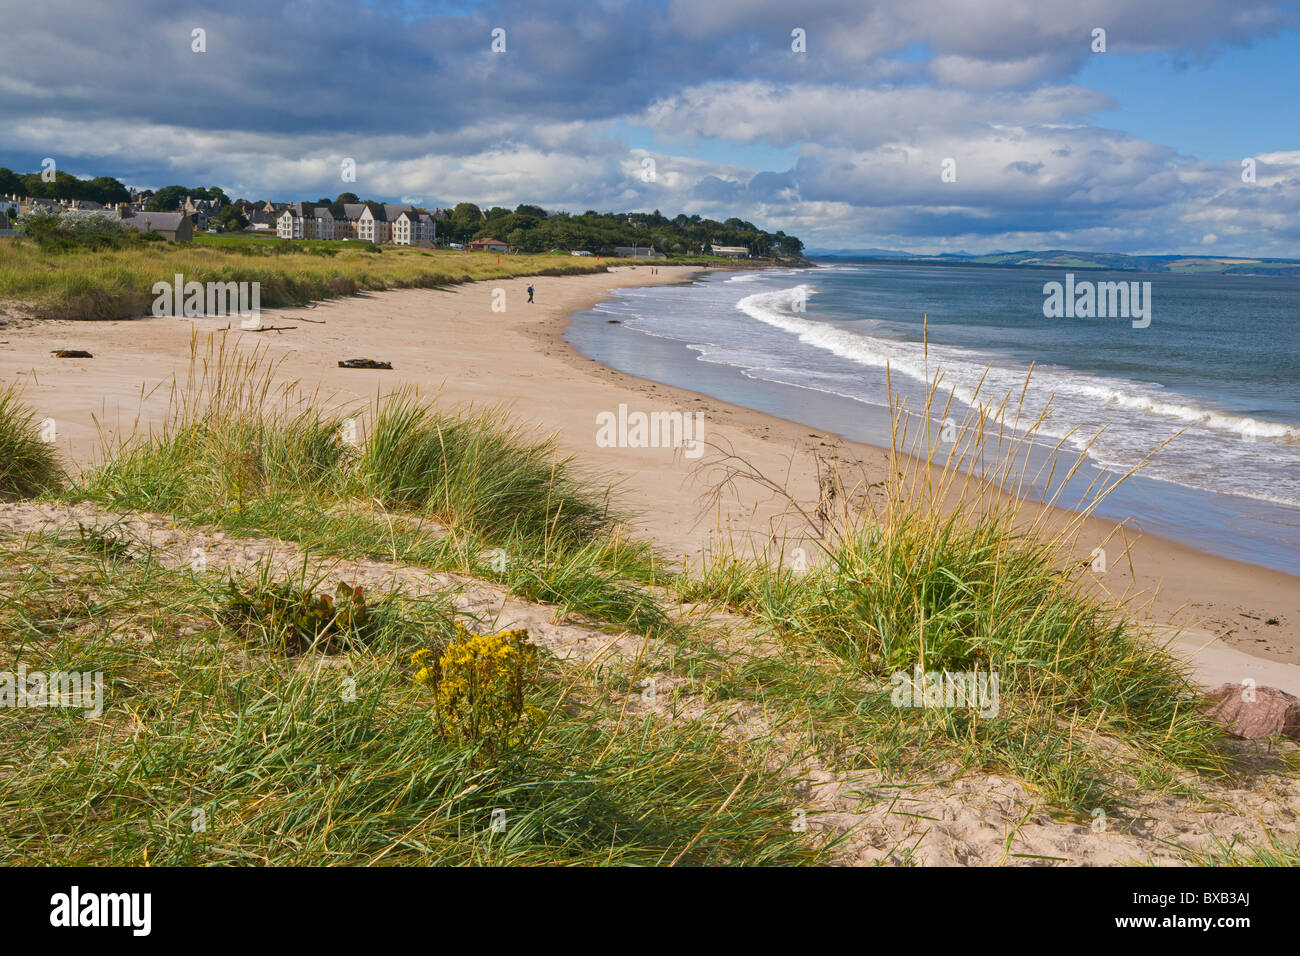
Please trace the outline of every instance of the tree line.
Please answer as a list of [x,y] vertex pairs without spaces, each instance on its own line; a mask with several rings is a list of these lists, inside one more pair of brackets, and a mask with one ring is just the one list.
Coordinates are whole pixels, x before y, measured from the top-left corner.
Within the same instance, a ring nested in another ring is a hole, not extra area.
[[590,209],[578,216],[565,212],[549,212],[536,205],[522,204],[512,210],[497,206],[484,211],[474,203],[460,203],[438,225],[438,237],[464,243],[479,238],[495,238],[522,252],[545,252],[553,249],[585,250],[601,254],[610,253],[618,246],[650,246],[669,255],[703,254],[711,245],[746,246],[754,256],[800,257],[803,250],[802,241],[781,231],[771,233],[737,217],[721,222],[696,215],[681,214],[671,219],[655,212],[600,213]]
[[[650,246],[668,255],[699,255],[714,245],[745,246],[753,256],[797,258],[803,253],[803,241],[782,231],[768,232],[738,217],[720,221],[682,213],[670,219],[658,212],[600,213],[592,210],[576,215],[524,203],[512,210],[494,205],[485,211],[475,204],[463,201],[437,222],[438,239],[462,244],[480,238],[495,238],[522,252],[586,250],[596,254],[611,254],[616,247]],[[0,194],[14,193],[38,198],[90,200],[106,205],[130,200],[129,190],[117,179],[103,176],[84,180],[60,171],[47,183],[39,173],[21,174],[0,167]],[[172,185],[157,190],[145,208],[154,212],[176,211],[187,197],[218,200],[222,208],[215,219],[221,228],[233,231],[246,227],[247,221],[220,187],[191,187]],[[328,205],[362,201],[353,193],[344,193],[335,200],[321,199],[317,204]]]

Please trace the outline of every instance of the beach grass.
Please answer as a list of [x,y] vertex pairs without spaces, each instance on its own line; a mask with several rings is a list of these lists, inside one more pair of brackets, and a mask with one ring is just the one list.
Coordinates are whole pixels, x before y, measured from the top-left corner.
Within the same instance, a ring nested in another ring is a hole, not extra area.
[[[1119,482],[1095,489],[1092,504],[1061,527],[1047,528],[1049,510],[999,490],[1029,486],[1027,446],[1036,438],[1035,422],[1016,430],[1005,428],[1008,396],[997,402],[976,404],[953,438],[944,462],[935,467],[941,446],[906,429],[913,419],[897,404],[887,482],[874,499],[833,467],[823,472],[818,502],[791,501],[790,514],[812,551],[796,563],[783,544],[745,553],[726,539],[674,582],[680,596],[753,616],[795,652],[813,652],[838,660],[845,672],[829,679],[832,689],[846,680],[853,691],[825,693],[814,686],[825,674],[812,669],[795,676],[768,668],[770,679],[788,695],[817,701],[822,725],[856,725],[859,740],[886,741],[883,749],[864,744],[876,763],[904,770],[918,753],[937,748],[964,765],[1014,773],[1064,807],[1079,810],[1116,806],[1136,778],[1182,786],[1188,774],[1218,777],[1229,771],[1220,728],[1203,714],[1203,696],[1181,664],[1123,606],[1097,599],[1076,556],[1082,520]],[[988,688],[996,674],[998,700],[966,700],[938,683],[954,673]],[[720,458],[727,485],[742,477],[782,493],[780,483],[757,472],[751,464]],[[946,417],[948,404],[935,386],[919,419],[924,422]],[[997,464],[982,472],[970,465],[990,461]]]
[[29,497],[57,489],[65,475],[52,443],[41,436],[42,426],[31,409],[23,403],[15,387],[11,386],[0,391],[0,500]]
[[276,384],[277,369],[261,348],[242,349],[224,335],[200,340],[195,336],[188,380],[173,384],[170,419],[161,430],[104,449],[104,463],[81,474],[66,495],[94,500],[115,508],[163,512],[244,535],[274,534],[324,554],[372,557],[499,579],[522,597],[545,601],[602,622],[661,637],[674,631],[662,598],[648,589],[663,576],[653,547],[631,536],[608,479],[559,454],[552,437],[520,429],[498,407],[445,409],[407,389],[359,407],[323,410],[316,395],[300,395],[293,382]]
[[[26,862],[471,863],[793,863],[824,860],[831,846],[788,834],[793,781],[783,768],[807,753],[831,768],[879,772],[885,788],[968,769],[1014,776],[1066,814],[1123,813],[1141,793],[1194,798],[1198,782],[1232,773],[1221,730],[1203,715],[1200,691],[1124,608],[1095,598],[1074,555],[1079,521],[1051,530],[1038,511],[994,491],[1023,484],[1023,435],[1006,447],[986,448],[996,411],[975,412],[939,473],[900,429],[886,486],[859,494],[839,472],[823,473],[818,502],[789,501],[814,554],[797,568],[785,552],[746,553],[724,546],[687,568],[669,568],[635,532],[611,480],[560,454],[552,438],[521,428],[496,408],[449,408],[408,388],[357,406],[339,406],[284,380],[262,347],[246,348],[221,333],[194,338],[189,376],[172,384],[171,416],[159,430],[114,439],[52,502],[93,502],[113,512],[149,511],[244,538],[283,538],[313,556],[368,558],[495,582],[517,598],[553,606],[556,616],[657,639],[676,649],[664,667],[704,702],[748,702],[795,736],[741,740],[719,723],[629,713],[623,696],[643,673],[639,660],[584,668],[547,659],[527,705],[548,718],[500,755],[454,746],[431,732],[430,701],[416,692],[406,663],[415,649],[446,647],[456,620],[447,595],[366,595],[375,625],[340,649],[307,641],[249,640],[248,613],[232,620],[230,607],[287,606],[297,615],[345,581],[289,581],[268,565],[251,584],[167,569],[111,530],[3,541],[0,633],[28,669],[66,667],[110,674],[110,718],[98,724],[69,713],[4,712],[1,814],[7,859]],[[901,707],[896,693],[927,672],[998,675],[996,702]],[[784,491],[741,461],[727,460],[730,473]],[[1004,463],[976,478],[961,464],[975,456]],[[518,830],[487,831],[492,810],[504,808]],[[192,830],[196,818],[223,820],[219,830]],[[38,753],[51,755],[29,775],[17,772]],[[89,808],[76,849],[67,835]],[[339,693],[343,678],[355,681],[355,701]],[[28,412],[0,404],[20,424]]]
[[116,249],[51,252],[18,238],[0,238],[0,300],[36,318],[87,319],[123,319],[149,314],[155,282],[173,283],[178,273],[188,282],[260,282],[260,305],[268,308],[293,306],[375,290],[402,288],[444,288],[472,281],[538,275],[550,276],[598,273],[624,260],[590,260],[564,254],[502,255],[394,246],[357,243],[307,243],[239,237],[239,241],[209,241],[204,236],[192,243],[144,243]]
[[823,857],[788,828],[789,785],[719,733],[607,710],[590,682],[547,659],[524,699],[534,719],[510,747],[490,755],[477,745],[450,742],[437,732],[430,695],[413,680],[409,657],[416,649],[446,647],[455,623],[445,596],[373,595],[374,626],[344,653],[286,656],[279,644],[250,635],[224,612],[229,599],[220,576],[165,570],[146,548],[106,555],[75,538],[38,536],[0,542],[0,640],[5,656],[34,672],[100,672],[104,679],[102,717],[92,719],[79,708],[5,708],[0,714],[0,863],[30,865],[641,865],[804,864]]

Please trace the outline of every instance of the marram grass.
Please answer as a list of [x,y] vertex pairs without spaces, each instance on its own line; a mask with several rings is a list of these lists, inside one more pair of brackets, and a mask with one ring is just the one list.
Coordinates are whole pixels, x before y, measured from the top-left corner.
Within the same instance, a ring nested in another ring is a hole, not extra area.
[[[678,642],[674,661],[709,700],[754,700],[776,724],[801,728],[807,744],[832,766],[875,769],[900,786],[943,765],[1014,774],[1052,803],[1084,816],[1095,807],[1122,807],[1135,788],[1183,793],[1188,781],[1229,769],[1195,687],[1122,608],[1098,600],[1079,576],[1070,537],[1077,524],[1050,535],[1038,514],[1000,503],[995,491],[1021,479],[1005,466],[978,478],[897,453],[883,492],[865,508],[834,474],[810,515],[816,555],[800,572],[781,556],[721,551],[682,572],[666,571],[651,547],[634,535],[608,483],[496,409],[448,409],[410,390],[379,397],[360,408],[336,408],[281,383],[265,355],[213,336],[196,344],[190,376],[173,387],[172,415],[161,429],[114,443],[66,494],[116,508],[160,511],[243,535],[277,535],[313,553],[402,562],[497,581],[517,595],[599,624]],[[550,660],[527,696],[528,729],[491,754],[437,732],[430,695],[411,680],[411,654],[444,647],[456,632],[446,602],[366,595],[369,608],[383,608],[376,631],[342,653],[286,653],[274,640],[255,642],[225,614],[230,592],[187,573],[166,573],[107,534],[7,545],[0,631],[29,666],[99,668],[111,675],[111,719],[94,727],[71,715],[2,714],[6,782],[41,753],[55,755],[0,795],[0,831],[19,834],[0,849],[13,861],[327,863],[781,863],[823,859],[817,846],[789,835],[790,782],[773,770],[792,758],[769,741],[746,747],[701,723],[634,716],[610,703],[613,663],[586,673]],[[997,715],[892,706],[890,677],[915,669],[998,671],[1002,697]],[[745,631],[778,639],[773,647],[716,655],[703,645],[703,630],[675,619],[677,599],[714,603],[740,613]],[[993,429],[981,419],[965,441],[970,456]],[[490,831],[492,810],[507,809],[505,834]],[[196,809],[206,813],[207,830],[190,828]],[[298,585],[333,592],[338,580]]]
[[16,390],[13,386],[0,391],[0,500],[31,497],[44,492],[55,490],[63,480],[63,469],[52,444],[41,435],[41,424],[32,410],[20,401]]
[[[834,469],[822,473],[820,501],[811,505],[791,500],[791,511],[811,543],[812,557],[798,567],[785,552],[746,554],[726,543],[678,578],[674,586],[686,600],[711,602],[754,617],[796,653],[812,651],[840,662],[839,678],[814,670],[792,675],[769,667],[765,678],[787,696],[816,700],[820,723],[857,728],[863,742],[852,749],[898,771],[912,763],[907,754],[937,746],[958,763],[1015,774],[1060,804],[1083,810],[1116,803],[1136,776],[1175,781],[1188,774],[1223,774],[1230,764],[1221,748],[1222,730],[1203,714],[1203,696],[1180,664],[1123,607],[1098,599],[1074,555],[1083,516],[1075,516],[1053,535],[1046,530],[1050,511],[1001,492],[1028,486],[1026,448],[1036,435],[1036,422],[1015,430],[1006,424],[1017,415],[1013,396],[970,413],[942,466],[935,466],[936,445],[906,434],[907,412],[896,405],[895,432],[887,482],[874,500]],[[998,675],[1000,701],[995,714],[981,715],[976,708],[897,707],[891,690],[920,672]],[[730,469],[779,492],[783,490],[746,463],[730,463]],[[930,421],[939,387],[930,390],[922,420]],[[817,690],[822,682],[848,685],[829,694]],[[966,465],[993,462],[982,474]]]
[[493,753],[440,733],[428,691],[411,679],[409,656],[419,648],[451,646],[453,620],[443,599],[386,597],[388,611],[366,642],[329,659],[285,656],[274,644],[258,647],[224,622],[220,576],[165,571],[143,551],[111,565],[68,540],[0,543],[0,642],[6,657],[35,670],[73,669],[104,672],[106,685],[104,716],[90,721],[77,710],[3,708],[0,718],[0,863],[48,865],[533,865],[801,864],[822,859],[815,847],[789,831],[790,786],[715,731],[627,715],[612,720],[588,707],[589,693],[550,660],[526,694],[531,721],[524,737]]
[[47,252],[28,241],[0,238],[0,300],[15,300],[37,318],[86,319],[120,319],[149,314],[155,282],[171,283],[178,272],[189,282],[260,282],[263,308],[292,306],[369,291],[398,288],[443,288],[471,281],[531,275],[563,275],[605,272],[610,261],[579,260],[567,254],[514,256],[477,253],[385,246],[381,253],[367,251],[364,243],[328,243],[330,255],[320,254],[319,245],[251,238],[232,242],[208,242],[204,236],[194,243],[144,243],[117,249]]

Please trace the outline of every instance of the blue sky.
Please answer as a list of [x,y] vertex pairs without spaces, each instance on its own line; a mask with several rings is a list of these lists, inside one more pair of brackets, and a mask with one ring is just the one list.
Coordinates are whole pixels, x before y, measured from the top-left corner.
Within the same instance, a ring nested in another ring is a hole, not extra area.
[[1188,62],[1166,53],[1090,57],[1075,79],[1079,84],[1108,93],[1117,101],[1118,109],[1096,113],[1092,122],[1167,144],[1179,152],[1208,160],[1229,161],[1282,148],[1300,148],[1300,31],[1293,30],[1221,52],[1208,61]]
[[[313,199],[350,190],[374,199],[512,206],[524,201],[562,209],[647,210],[745,218],[823,248],[888,247],[924,251],[1054,248],[1300,257],[1300,12],[1295,4],[1253,0],[1103,0],[908,1],[777,0],[502,0],[492,3],[416,2],[412,0],[225,0],[219,5],[178,0],[46,0],[39,5],[0,0],[8,40],[0,64],[0,165],[31,172],[47,156],[77,175],[113,175],[133,185],[210,184],[253,199]],[[357,183],[341,181],[341,163],[356,160]],[[1106,52],[1090,49],[1096,28],[1106,29]],[[1255,160],[1255,181],[1241,181],[1244,158]],[[191,50],[195,28],[205,30],[206,51]],[[505,30],[506,51],[490,49],[496,29]],[[806,50],[791,49],[795,29],[804,31]]]

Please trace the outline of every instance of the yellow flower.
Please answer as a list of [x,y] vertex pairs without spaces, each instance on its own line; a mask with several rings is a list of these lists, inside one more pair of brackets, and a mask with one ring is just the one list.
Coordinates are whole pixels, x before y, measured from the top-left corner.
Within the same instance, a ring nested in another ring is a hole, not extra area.
[[522,629],[475,635],[458,622],[453,639],[439,653],[436,665],[432,664],[433,652],[423,649],[412,656],[412,663],[422,665],[415,682],[432,687],[434,694],[434,717],[440,733],[449,742],[468,745],[483,744],[488,755],[517,744],[525,738],[519,727],[536,724],[541,711],[525,706],[525,698],[536,679],[538,650],[527,641],[527,631]]

